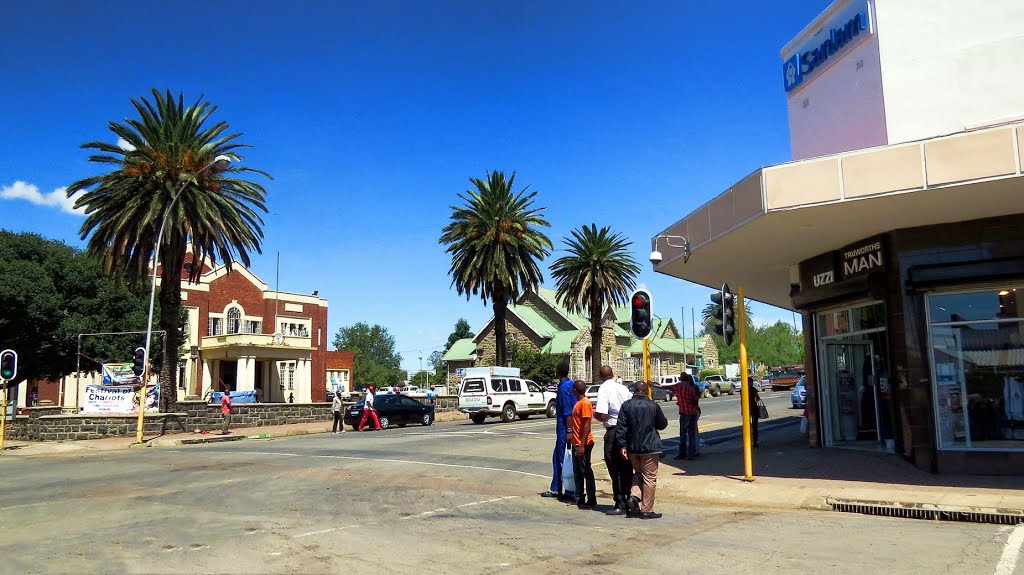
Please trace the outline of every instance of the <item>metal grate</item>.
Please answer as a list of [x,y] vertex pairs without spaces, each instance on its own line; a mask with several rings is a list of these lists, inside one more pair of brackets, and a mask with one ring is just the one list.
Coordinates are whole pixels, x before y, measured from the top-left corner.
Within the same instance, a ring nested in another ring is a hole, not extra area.
[[1008,525],[1024,524],[1024,511],[1011,509],[967,508],[929,504],[849,500],[827,498],[826,503],[831,506],[833,511],[890,517],[942,521],[951,521]]

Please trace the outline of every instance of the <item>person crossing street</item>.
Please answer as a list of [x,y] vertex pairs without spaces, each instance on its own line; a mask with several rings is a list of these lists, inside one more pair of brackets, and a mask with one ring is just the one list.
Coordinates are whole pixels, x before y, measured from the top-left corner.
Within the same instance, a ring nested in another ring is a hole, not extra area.
[[358,426],[357,431],[362,432],[368,418],[372,418],[373,425],[375,430],[380,430],[381,428],[379,420],[375,409],[374,408],[374,397],[375,387],[371,385],[368,388],[365,396],[362,416]]
[[629,497],[626,501],[627,516],[645,519],[659,519],[663,514],[654,512],[655,495],[660,454],[662,446],[658,431],[666,429],[668,425],[667,419],[659,406],[648,398],[648,384],[644,382],[637,382],[633,397],[622,405],[619,412],[616,431],[621,449],[621,458],[628,458],[635,472],[633,476]]
[[332,401],[333,423],[333,434],[337,434],[339,431],[339,426],[341,434],[345,432],[344,425],[342,417],[344,408],[343,403],[341,399],[340,392],[336,390]]

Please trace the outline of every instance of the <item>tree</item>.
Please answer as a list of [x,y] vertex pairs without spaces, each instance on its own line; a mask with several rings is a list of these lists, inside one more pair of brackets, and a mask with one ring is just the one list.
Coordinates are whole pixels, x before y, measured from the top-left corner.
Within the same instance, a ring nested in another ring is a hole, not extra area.
[[557,366],[562,357],[537,351],[530,350],[513,343],[510,350],[512,366],[520,368],[521,377],[528,379],[544,387],[557,382]]
[[[100,262],[60,242],[45,239],[35,234],[17,234],[0,230],[0,348],[12,348],[19,354],[18,380],[43,378],[58,379],[75,371],[78,334],[139,330],[147,318],[146,284],[133,289],[104,274]],[[88,337],[82,340],[82,370],[96,371],[100,362],[130,361],[132,349],[140,345],[142,338],[136,335]]]
[[470,325],[467,320],[463,318],[459,318],[456,323],[453,331],[449,336],[445,347],[445,351],[451,349],[452,345],[459,340],[471,337],[474,335]]
[[[713,327],[718,321],[714,314],[717,306],[713,303],[708,303],[703,308],[701,314],[702,319],[701,323],[703,330],[702,334],[715,334]],[[750,299],[745,299],[745,310],[746,325],[748,330],[752,329],[754,313],[750,304]],[[739,314],[738,307],[735,307],[735,313]]]
[[640,270],[635,260],[627,248],[632,244],[606,226],[599,230],[593,224],[571,232],[573,237],[563,239],[569,254],[558,259],[551,266],[552,276],[557,282],[556,299],[571,312],[587,314],[591,322],[592,377],[596,378],[600,368],[603,331],[602,320],[605,311],[609,305],[622,305],[628,300],[630,291],[635,287],[635,278]]
[[402,381],[404,372],[400,369],[401,357],[395,350],[395,341],[386,328],[379,325],[370,326],[362,321],[353,325],[340,328],[334,340],[334,347],[339,350],[353,352],[353,388],[363,388],[372,385],[376,387],[393,386]]
[[518,192],[513,191],[515,172],[507,179],[502,171],[489,172],[486,181],[474,178],[469,179],[475,188],[458,195],[464,205],[452,207],[450,221],[442,230],[439,243],[447,246],[445,252],[453,257],[449,273],[458,294],[469,298],[478,294],[485,304],[490,300],[494,314],[494,331],[497,365],[506,365],[506,312],[508,304],[522,293],[538,286],[543,278],[537,262],[548,256],[552,247],[550,239],[539,229],[550,225],[542,216],[543,208],[532,207],[536,192],[529,192],[529,185]]
[[226,121],[207,126],[207,121],[217,108],[200,98],[186,108],[180,92],[176,100],[169,91],[163,94],[153,89],[153,103],[145,98],[131,101],[140,118],[108,123],[110,131],[124,142],[119,145],[96,141],[81,145],[99,152],[89,157],[89,161],[114,167],[110,172],[76,181],[66,189],[69,199],[82,191],[74,206],[89,214],[80,229],[82,239],[88,238],[87,253],[101,258],[107,271],[142,286],[148,276],[161,223],[166,213],[166,229],[161,241],[159,266],[161,271],[159,328],[166,332],[166,345],[161,373],[161,411],[167,411],[176,401],[177,350],[179,346],[180,286],[187,248],[190,244],[195,263],[188,270],[188,280],[197,281],[207,260],[223,262],[229,270],[236,256],[246,266],[250,265],[249,252],[259,252],[263,233],[260,212],[266,213],[264,187],[238,176],[249,172],[271,177],[260,170],[215,162],[216,157],[225,156],[238,163],[242,158],[236,151],[244,146],[236,141],[241,133],[229,133]]

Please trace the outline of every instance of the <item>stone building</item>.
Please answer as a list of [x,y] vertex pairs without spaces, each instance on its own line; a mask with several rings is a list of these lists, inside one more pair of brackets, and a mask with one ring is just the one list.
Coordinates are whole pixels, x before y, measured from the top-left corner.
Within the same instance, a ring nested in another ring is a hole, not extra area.
[[[591,372],[592,347],[590,321],[586,316],[572,313],[556,301],[555,290],[539,288],[522,294],[508,309],[506,319],[506,336],[510,357],[513,349],[526,349],[570,358],[570,376],[575,380],[594,381]],[[716,367],[718,352],[710,338],[683,338],[671,318],[656,318],[651,341],[652,377],[679,373],[685,365],[696,366],[713,358]],[[601,356],[601,363],[609,365],[626,381],[640,378],[642,343],[629,334],[629,306],[609,307],[602,316],[603,328],[601,348],[595,352]],[[449,383],[457,383],[465,367],[493,365],[495,356],[494,320],[493,316],[474,337],[457,341],[442,357],[447,366]]]

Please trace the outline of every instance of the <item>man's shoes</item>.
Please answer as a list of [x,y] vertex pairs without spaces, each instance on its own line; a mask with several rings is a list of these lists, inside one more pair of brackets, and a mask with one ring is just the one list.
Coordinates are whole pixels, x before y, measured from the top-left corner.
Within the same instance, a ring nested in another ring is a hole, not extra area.
[[627,515],[634,517],[641,515],[640,506],[640,501],[636,496],[631,496],[625,500],[625,504],[627,511]]
[[684,454],[680,453],[673,458],[675,460],[681,460],[686,459],[686,456]]
[[346,431],[342,428],[339,432],[339,433],[344,434],[345,432]]
[[339,432],[335,431],[332,431],[332,434],[336,434]]
[[652,512],[644,512],[640,514],[640,519],[660,519],[663,515],[662,513]]
[[618,516],[625,515],[627,512],[625,508],[620,503],[616,503],[615,507],[612,509],[607,511],[605,515]]
[[596,500],[592,501],[588,501],[578,500],[577,503],[577,507],[581,509],[587,509],[595,507],[597,504]]
[[549,490],[544,492],[540,494],[541,497],[548,498],[561,498],[562,494],[552,491]]
[[575,503],[576,499],[575,494],[570,493],[565,493],[558,495],[558,500],[562,502],[569,503]]

